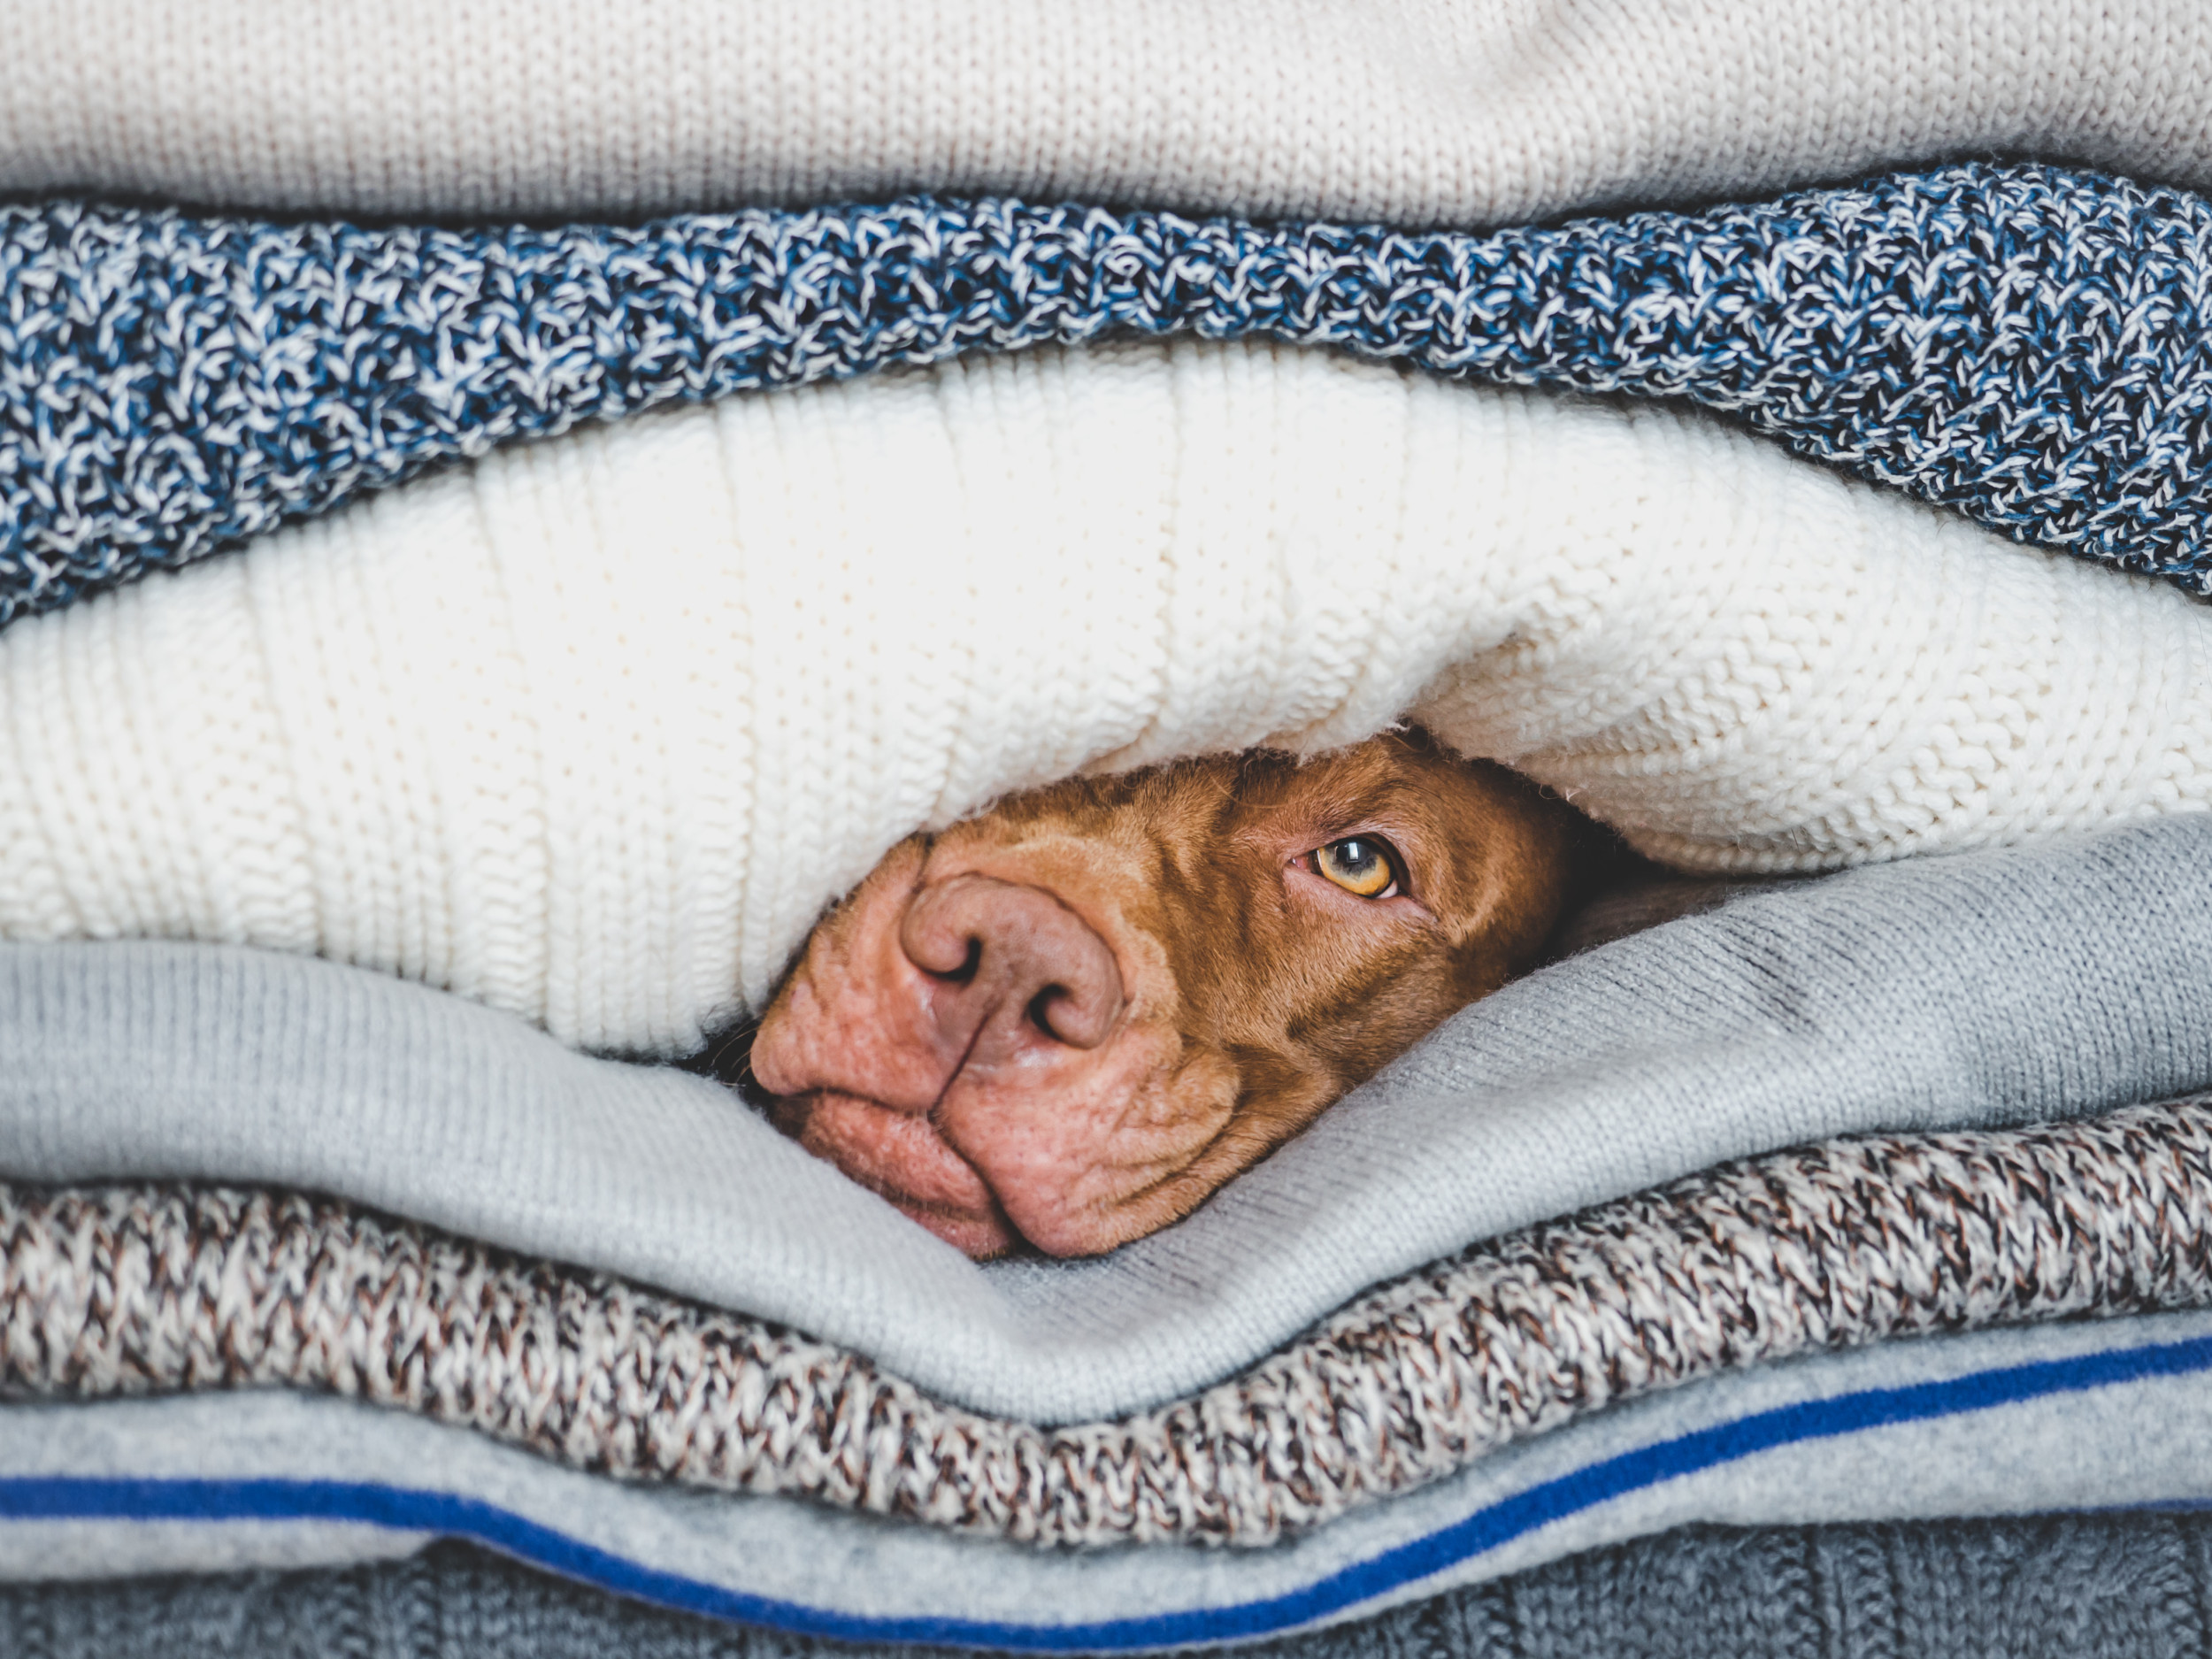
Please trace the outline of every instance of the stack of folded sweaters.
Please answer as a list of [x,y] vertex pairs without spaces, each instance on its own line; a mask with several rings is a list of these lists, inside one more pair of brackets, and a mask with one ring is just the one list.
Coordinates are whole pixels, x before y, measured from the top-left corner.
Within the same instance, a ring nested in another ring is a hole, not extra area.
[[[1607,6],[1024,5],[381,4],[33,0],[0,73],[0,1645],[9,1652],[446,1655],[1127,1651],[1265,1639],[1272,1653],[2211,1653],[2212,1269],[2212,19],[2190,4],[1725,4],[1629,18]],[[1471,1007],[1183,1223],[1096,1261],[969,1263],[680,1064],[759,1006],[815,918],[900,838],[1047,780],[1261,744],[1319,751],[1405,720],[1537,776],[1676,870],[1719,878],[1713,907],[1579,952]]]

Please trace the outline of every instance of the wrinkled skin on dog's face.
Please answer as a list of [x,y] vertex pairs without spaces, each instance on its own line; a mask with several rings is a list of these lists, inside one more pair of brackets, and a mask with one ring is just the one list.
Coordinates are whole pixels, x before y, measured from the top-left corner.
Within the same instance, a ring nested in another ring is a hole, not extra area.
[[902,843],[820,926],[758,1029],[750,1064],[781,1128],[977,1258],[1028,1247],[1056,1256],[1100,1253],[1178,1219],[1455,1010],[1529,965],[1558,917],[1569,883],[1573,815],[1503,769],[1451,757],[1416,733],[1386,736],[1312,763],[1271,754],[1188,763],[1112,779],[1073,781],[1005,801],[977,819]]

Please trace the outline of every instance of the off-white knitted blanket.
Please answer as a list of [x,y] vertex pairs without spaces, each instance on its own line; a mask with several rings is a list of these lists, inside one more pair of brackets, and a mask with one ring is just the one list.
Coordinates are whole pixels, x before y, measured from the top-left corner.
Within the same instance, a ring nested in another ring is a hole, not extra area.
[[594,1048],[674,1053],[764,995],[819,911],[903,834],[1067,773],[1272,742],[1310,750],[1362,738],[1409,711],[1454,745],[1523,767],[1673,864],[1701,870],[1806,871],[2203,807],[2212,787],[2205,609],[2164,586],[2012,544],[1947,515],[1840,479],[1701,416],[1459,385],[1297,348],[1182,342],[965,358],[932,370],[726,401],[511,449],[0,634],[0,933],[15,938],[184,936],[310,951],[453,987]]
[[1840,180],[1868,170],[2002,151],[2086,163],[2170,183],[2212,183],[2212,12],[2197,0],[1725,0],[1637,5],[1606,0],[942,0],[923,6],[869,0],[11,0],[0,76],[0,195],[86,190],[271,209],[410,215],[631,218],[681,209],[882,197],[913,189],[1131,202],[1158,207],[1471,227],[1632,203],[1671,204]]

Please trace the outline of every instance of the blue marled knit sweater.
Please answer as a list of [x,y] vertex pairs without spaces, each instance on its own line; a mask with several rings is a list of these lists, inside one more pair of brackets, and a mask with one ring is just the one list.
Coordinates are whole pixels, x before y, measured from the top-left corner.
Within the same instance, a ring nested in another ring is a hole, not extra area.
[[2212,557],[2198,536],[2212,450],[2212,361],[2206,346],[2212,208],[2196,196],[2048,169],[1969,165],[1695,215],[1653,213],[1483,236],[1233,221],[990,201],[683,217],[644,228],[459,231],[270,225],[70,204],[0,208],[0,623],[206,553],[445,458],[654,404],[1117,331],[1271,334],[1493,380],[1686,399],[1732,412],[1800,450],[1962,511],[2007,533],[2212,592]]

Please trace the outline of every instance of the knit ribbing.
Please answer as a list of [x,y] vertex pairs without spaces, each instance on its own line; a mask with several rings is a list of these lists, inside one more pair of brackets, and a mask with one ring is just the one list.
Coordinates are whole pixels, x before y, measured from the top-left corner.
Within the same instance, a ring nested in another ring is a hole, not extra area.
[[1462,750],[1507,759],[1683,867],[1783,872],[2007,841],[2204,805],[2212,730],[2193,603],[2168,587],[2008,545],[1961,520],[1839,479],[1702,417],[1471,387],[1290,347],[1176,342],[1002,356],[664,414],[516,449],[0,634],[0,932],[12,937],[210,936],[319,953],[462,990],[589,1047],[679,1053],[767,990],[819,912],[902,835],[1073,772],[1276,743],[1309,750],[1356,741],[1411,712]]

